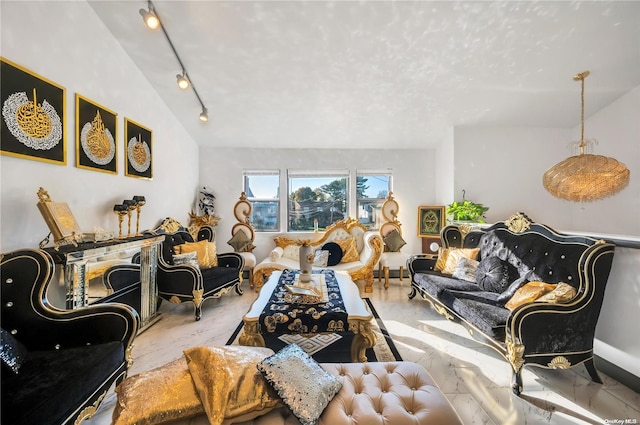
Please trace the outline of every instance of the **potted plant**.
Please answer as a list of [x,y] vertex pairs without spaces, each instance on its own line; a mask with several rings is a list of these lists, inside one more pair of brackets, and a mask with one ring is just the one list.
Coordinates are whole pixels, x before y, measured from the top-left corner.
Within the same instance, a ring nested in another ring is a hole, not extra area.
[[455,201],[448,206],[446,211],[448,216],[451,216],[453,221],[466,221],[478,223],[485,223],[484,213],[490,209],[481,203],[477,203],[464,199],[464,195],[465,191],[463,189],[463,201],[459,202]]

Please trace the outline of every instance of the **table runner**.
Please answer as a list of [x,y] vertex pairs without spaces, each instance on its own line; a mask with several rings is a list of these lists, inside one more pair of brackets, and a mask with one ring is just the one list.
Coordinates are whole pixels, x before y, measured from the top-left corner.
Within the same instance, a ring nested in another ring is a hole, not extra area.
[[314,271],[313,274],[320,273],[324,274],[327,289],[328,301],[315,304],[290,303],[285,300],[292,298],[287,296],[288,292],[285,285],[294,283],[299,270],[291,270],[287,269],[282,272],[277,285],[265,307],[261,312],[259,320],[263,333],[273,334],[277,336],[283,334],[302,333],[343,332],[347,330],[347,314],[336,277],[333,270]]

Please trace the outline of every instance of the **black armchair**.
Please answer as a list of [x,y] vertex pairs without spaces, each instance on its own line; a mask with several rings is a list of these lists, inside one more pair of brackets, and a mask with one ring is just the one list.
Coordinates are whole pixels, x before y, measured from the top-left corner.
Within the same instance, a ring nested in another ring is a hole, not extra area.
[[54,267],[52,258],[45,251],[25,249],[2,254],[0,265],[2,305],[1,309],[2,331],[1,422],[8,425],[35,424],[77,424],[94,415],[110,387],[124,379],[132,362],[131,352],[139,324],[139,316],[132,307],[119,303],[101,304],[75,310],[61,310],[51,305],[46,298],[47,288],[52,278]]
[[[174,264],[173,257],[175,253],[175,246],[194,241],[191,235],[183,230],[166,235],[158,265],[157,276],[158,294],[160,298],[174,303],[193,302],[195,310],[195,320],[201,320],[201,306],[204,300],[211,298],[218,298],[233,289],[239,295],[243,294],[240,287],[244,261],[243,257],[236,253],[227,253],[217,254],[218,267],[200,268],[184,264],[178,265]],[[203,226],[198,233],[198,240],[207,240],[212,242],[214,238],[214,230],[208,226]]]

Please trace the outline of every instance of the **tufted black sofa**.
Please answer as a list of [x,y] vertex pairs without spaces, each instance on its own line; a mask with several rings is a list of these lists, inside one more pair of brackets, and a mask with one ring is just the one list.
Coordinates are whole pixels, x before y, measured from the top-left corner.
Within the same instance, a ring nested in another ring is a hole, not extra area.
[[[598,239],[560,234],[546,226],[534,223],[524,213],[518,213],[508,220],[484,229],[471,229],[461,226],[446,226],[441,233],[444,247],[479,248],[479,259],[497,257],[504,265],[504,277],[510,276],[507,286],[490,290],[483,286],[434,271],[436,257],[413,256],[408,264],[412,280],[411,300],[418,294],[449,320],[462,324],[474,338],[496,350],[510,362],[513,371],[512,390],[518,395],[522,390],[521,368],[530,365],[556,369],[563,369],[583,363],[594,381],[601,383],[593,362],[593,339],[614,254],[614,245]],[[530,281],[540,281],[551,284],[568,283],[578,292],[569,302],[561,304],[530,302],[510,310],[504,305],[517,290]]]
[[45,295],[53,273],[54,264],[50,255],[42,250],[25,249],[2,254],[0,265],[2,306],[1,310],[2,340],[1,411],[1,423],[7,425],[78,424],[94,414],[110,387],[124,378],[132,362],[131,351],[139,325],[139,316],[131,306],[118,303],[101,304],[75,310],[61,310],[49,304]]

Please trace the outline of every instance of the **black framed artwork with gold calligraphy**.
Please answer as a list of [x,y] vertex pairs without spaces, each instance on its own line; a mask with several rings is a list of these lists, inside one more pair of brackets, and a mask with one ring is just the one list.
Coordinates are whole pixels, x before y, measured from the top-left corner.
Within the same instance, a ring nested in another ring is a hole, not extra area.
[[125,117],[125,176],[127,176],[152,180],[152,131],[138,123],[130,119]]
[[110,110],[76,93],[76,167],[114,174],[117,174],[117,114]]
[[36,160],[62,165],[66,165],[66,136],[65,117],[66,99],[65,88],[3,57],[0,57],[0,97],[2,104],[2,114],[0,134],[0,154]]

